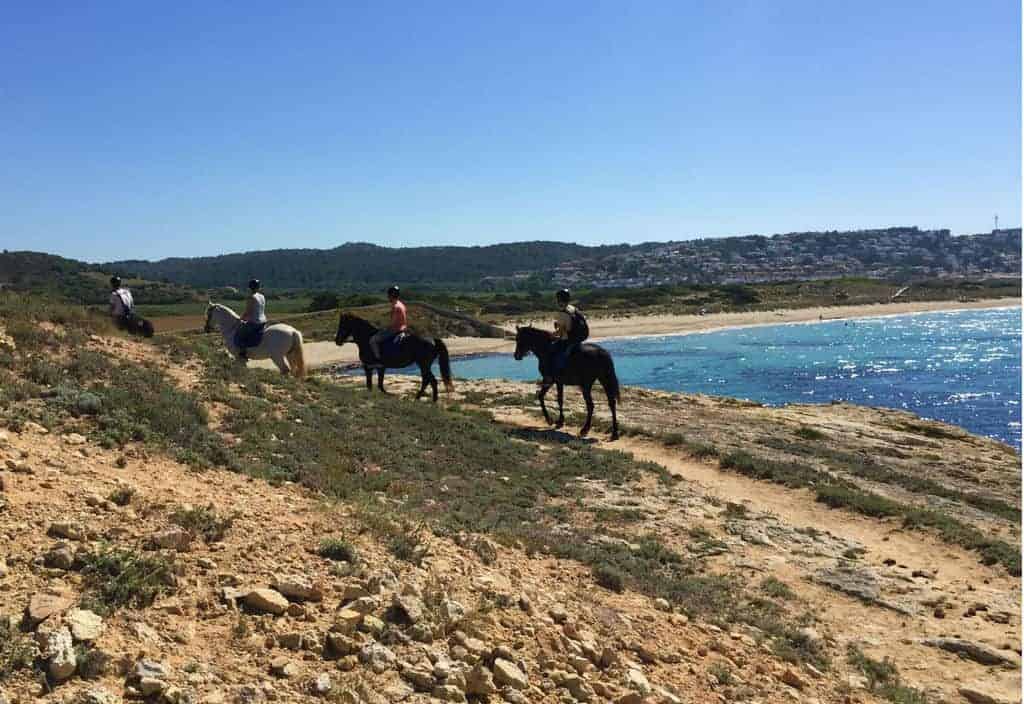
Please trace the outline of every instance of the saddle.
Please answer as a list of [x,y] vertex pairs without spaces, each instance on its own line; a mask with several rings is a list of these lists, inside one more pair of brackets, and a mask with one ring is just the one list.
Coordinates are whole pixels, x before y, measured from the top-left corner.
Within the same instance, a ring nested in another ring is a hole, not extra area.
[[237,348],[242,349],[256,347],[261,343],[266,324],[247,324],[240,325],[235,334],[234,341]]

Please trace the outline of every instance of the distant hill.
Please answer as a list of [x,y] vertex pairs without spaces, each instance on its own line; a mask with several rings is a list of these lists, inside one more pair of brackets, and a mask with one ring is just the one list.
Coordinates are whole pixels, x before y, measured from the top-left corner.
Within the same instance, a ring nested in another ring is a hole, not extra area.
[[[49,254],[26,251],[5,251],[0,254],[0,289],[39,292],[57,296],[67,301],[92,305],[106,304],[110,296],[109,278],[111,269]],[[126,277],[126,282],[149,303],[160,304],[180,303],[199,299],[198,293],[186,285]]]
[[362,243],[345,244],[329,250],[285,249],[196,258],[172,258],[153,262],[130,260],[104,266],[149,279],[171,281],[200,288],[239,286],[254,275],[278,289],[374,290],[394,282],[424,288],[466,289],[471,288],[519,289],[560,284],[593,287],[638,287],[682,283],[737,283],[834,278],[856,276],[895,280],[915,280],[946,276],[1020,276],[1021,229],[1001,230],[970,236],[952,236],[949,231],[902,227],[848,232],[828,231],[594,247],[554,242],[526,242],[477,247],[434,247],[390,248]]
[[490,277],[511,276],[518,272],[540,272],[568,262],[600,256],[610,256],[631,250],[629,246],[587,247],[573,244],[550,242],[528,242],[476,247],[436,247],[390,248],[362,243],[345,244],[330,250],[290,249],[251,252],[199,258],[174,258],[151,262],[131,260],[114,263],[106,266],[152,279],[164,279],[206,288],[229,285],[240,286],[255,275],[278,288],[327,289],[373,289],[396,282],[424,287],[470,287]]

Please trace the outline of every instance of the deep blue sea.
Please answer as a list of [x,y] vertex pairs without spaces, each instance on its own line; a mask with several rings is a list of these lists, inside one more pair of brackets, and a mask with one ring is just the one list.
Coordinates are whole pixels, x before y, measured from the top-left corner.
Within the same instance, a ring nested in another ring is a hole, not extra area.
[[[613,354],[619,379],[626,385],[745,398],[773,405],[792,403],[826,403],[835,400],[908,410],[921,416],[959,425],[974,433],[1000,439],[1021,449],[1021,309],[1012,308],[947,312],[758,327],[681,335],[606,340],[600,343]],[[538,377],[536,359],[531,356],[518,363],[508,354],[454,360],[452,369],[457,377],[532,380]]]

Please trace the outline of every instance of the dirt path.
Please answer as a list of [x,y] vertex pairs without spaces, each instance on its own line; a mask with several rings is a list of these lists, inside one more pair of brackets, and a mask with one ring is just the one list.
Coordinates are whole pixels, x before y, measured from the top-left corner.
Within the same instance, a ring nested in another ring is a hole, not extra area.
[[[734,536],[722,565],[760,579],[769,574],[789,584],[807,603],[815,605],[815,615],[840,644],[855,644],[875,659],[892,658],[911,685],[955,698],[957,690],[965,685],[1001,698],[995,701],[1017,701],[1021,686],[1019,663],[1020,637],[1019,598],[1020,580],[1008,576],[1002,568],[982,566],[974,553],[943,543],[923,532],[903,530],[897,522],[876,520],[833,509],[815,501],[811,491],[788,489],[719,470],[716,465],[698,461],[655,443],[629,438],[610,443],[597,433],[595,445],[630,453],[638,459],[654,462],[685,481],[674,493],[695,491],[714,503],[726,502],[745,506],[751,520],[725,522],[720,528],[726,536]],[[652,529],[670,544],[695,524],[710,526],[696,518],[702,511],[688,500],[685,512],[678,507],[678,496],[654,496],[642,500],[653,520],[636,526],[637,533]],[[991,647],[1018,663],[1016,669],[988,667],[921,643],[922,639],[957,638]],[[539,418],[525,412],[505,410],[496,415],[499,421],[523,427],[539,428]],[[861,597],[848,596],[840,590],[863,591]],[[599,500],[615,500],[606,491]]]

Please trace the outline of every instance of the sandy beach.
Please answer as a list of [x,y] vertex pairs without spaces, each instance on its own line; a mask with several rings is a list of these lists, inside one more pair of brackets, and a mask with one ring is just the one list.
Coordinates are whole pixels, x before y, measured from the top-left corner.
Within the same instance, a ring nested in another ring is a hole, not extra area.
[[[727,313],[704,315],[644,315],[589,318],[592,340],[628,337],[681,334],[745,327],[885,316],[937,311],[1009,307],[1021,307],[1021,298],[1006,298],[965,302],[943,301],[821,307],[767,311]],[[352,343],[339,347],[330,341],[307,343],[306,348],[307,366],[312,369],[325,366],[358,363],[358,350]],[[510,353],[515,349],[512,340],[469,337],[452,337],[445,340],[452,357],[477,354]],[[551,320],[536,320],[525,323],[543,327],[551,327]],[[254,366],[273,368],[272,362],[254,362]],[[514,326],[509,324],[510,335],[514,332]]]

